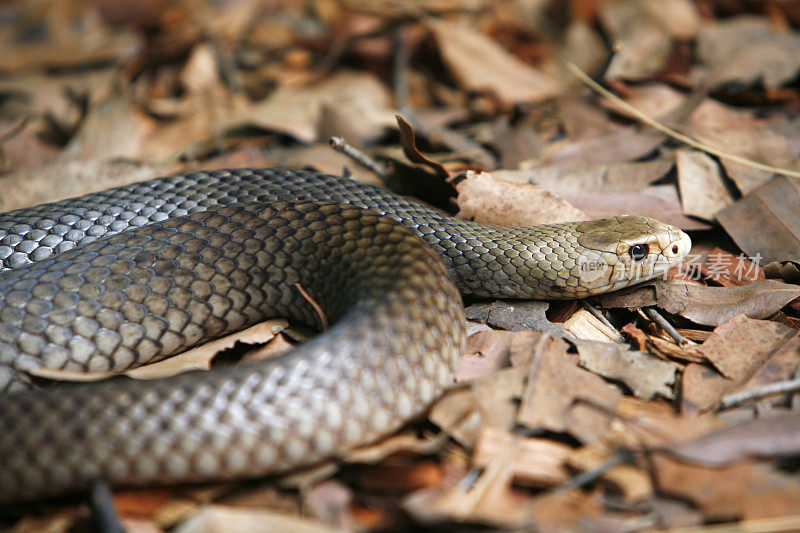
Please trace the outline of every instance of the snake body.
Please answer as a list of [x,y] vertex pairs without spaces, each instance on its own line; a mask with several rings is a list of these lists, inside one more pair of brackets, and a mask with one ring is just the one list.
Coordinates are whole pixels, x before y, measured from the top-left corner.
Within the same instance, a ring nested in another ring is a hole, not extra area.
[[[309,464],[384,435],[421,413],[448,384],[464,342],[464,319],[459,293],[527,298],[575,298],[612,290],[658,275],[688,254],[690,239],[676,228],[644,217],[619,217],[597,221],[510,228],[459,220],[382,189],[314,172],[267,169],[237,169],[172,176],[0,215],[0,390],[9,393],[0,404],[0,502],[34,498],[80,489],[95,479],[126,485],[184,482],[265,475]],[[298,289],[298,285],[318,303],[335,326],[286,355],[268,361],[148,382],[130,380],[32,390],[30,372],[39,367],[92,371],[121,370],[154,361],[273,316],[286,316],[319,326],[321,318]],[[634,261],[631,250],[644,242],[649,254]]]

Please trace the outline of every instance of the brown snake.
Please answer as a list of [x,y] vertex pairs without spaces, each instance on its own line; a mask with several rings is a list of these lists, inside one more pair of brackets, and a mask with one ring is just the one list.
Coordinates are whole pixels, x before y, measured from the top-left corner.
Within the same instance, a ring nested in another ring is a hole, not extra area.
[[[480,296],[531,298],[577,298],[616,289],[659,275],[689,253],[690,238],[676,228],[645,217],[625,216],[600,221],[508,228],[455,219],[385,190],[314,172],[267,169],[239,169],[172,176],[0,215],[0,390],[8,394],[0,404],[0,502],[66,493],[100,478],[115,485],[158,484],[259,476],[309,464],[385,435],[424,411],[450,381],[464,342],[464,317],[459,292]],[[323,334],[283,356],[260,363],[196,372],[156,381],[113,380],[96,384],[34,388],[31,376],[41,367],[89,371],[118,371],[151,362],[274,316],[291,317],[319,327],[319,317],[297,289],[299,283],[335,324]]]

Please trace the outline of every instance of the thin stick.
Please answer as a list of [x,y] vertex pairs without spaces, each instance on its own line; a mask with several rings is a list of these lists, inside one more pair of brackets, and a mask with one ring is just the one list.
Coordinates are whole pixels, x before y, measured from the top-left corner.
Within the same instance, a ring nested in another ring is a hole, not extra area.
[[689,345],[689,341],[685,338],[654,308],[647,308],[645,311],[650,318],[654,321],[681,347],[685,347]]
[[800,379],[794,379],[768,384],[752,389],[729,394],[722,397],[719,404],[718,410],[722,410],[737,406],[749,401],[760,399],[767,396],[778,394],[794,393],[800,391]]
[[342,137],[335,136],[330,138],[330,144],[333,149],[349,157],[355,162],[378,176],[384,183],[388,178],[388,169],[373,158],[346,142]]
[[606,326],[615,332],[617,336],[616,340],[620,342],[624,341],[624,337],[622,335],[614,325],[597,309],[586,301],[582,301],[584,308],[588,311],[599,320]]
[[568,62],[567,67],[571,73],[592,89],[633,115],[640,121],[665,134],[683,143],[726,160],[736,162],[757,169],[789,176],[800,177],[800,171],[795,171],[757,162],[747,158],[726,152],[708,145],[678,132],[658,122],[608,91],[590,77],[573,63]]
[[323,331],[328,329],[329,323],[326,315],[323,309],[319,305],[305,290],[299,282],[294,283],[295,288],[299,291],[303,298],[310,304],[317,314],[320,320]]

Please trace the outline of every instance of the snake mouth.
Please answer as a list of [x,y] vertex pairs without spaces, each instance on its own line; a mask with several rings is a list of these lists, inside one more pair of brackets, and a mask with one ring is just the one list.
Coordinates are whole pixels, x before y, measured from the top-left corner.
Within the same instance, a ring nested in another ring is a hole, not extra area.
[[588,295],[613,291],[662,276],[683,261],[689,253],[692,245],[690,237],[684,232],[675,227],[662,224],[662,230],[634,241],[620,243],[613,252],[606,250],[584,249],[577,262],[577,272],[580,288]]

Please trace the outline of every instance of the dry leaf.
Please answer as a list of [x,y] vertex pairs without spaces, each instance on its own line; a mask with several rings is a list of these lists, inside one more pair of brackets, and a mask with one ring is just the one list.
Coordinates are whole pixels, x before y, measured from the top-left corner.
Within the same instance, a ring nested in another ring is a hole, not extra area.
[[220,129],[227,131],[238,128],[251,126],[284,133],[304,142],[314,142],[320,140],[317,128],[324,105],[332,105],[349,114],[358,124],[359,139],[363,142],[378,136],[387,128],[396,124],[390,108],[390,95],[386,87],[373,76],[365,73],[340,73],[323,82],[307,88],[281,87],[268,97],[250,108],[234,114],[220,125]]
[[741,382],[752,375],[753,368],[760,368],[764,362],[797,334],[795,329],[775,322],[749,319],[742,314],[733,317],[715,329],[713,334],[698,349],[724,376],[736,382]]
[[0,194],[0,211],[4,212],[85,194],[140,181],[169,173],[170,168],[162,165],[153,165],[121,160],[108,161],[94,160],[72,160],[59,158],[54,162],[24,170],[14,174],[3,177],[3,194]]
[[565,328],[572,336],[575,339],[590,341],[597,341],[605,343],[612,342],[619,342],[623,340],[621,335],[615,330],[588,311],[584,309],[580,309],[574,313],[563,323]]
[[767,417],[757,419],[711,433],[691,441],[671,446],[665,450],[680,460],[713,467],[721,466],[750,457],[765,457],[776,458],[800,455],[800,416],[795,412],[781,413],[770,413]]
[[684,215],[682,206],[675,185],[654,185],[639,190],[627,191],[618,191],[606,193],[565,193],[561,196],[571,204],[583,211],[590,219],[605,218],[622,214],[628,214],[650,216],[685,230],[709,229],[710,225]]
[[253,344],[259,344],[268,342],[289,325],[285,319],[273,319],[260,323],[241,331],[204,344],[177,355],[158,362],[142,366],[125,372],[127,376],[137,379],[157,379],[169,377],[183,372],[199,370],[210,370],[213,358],[220,352],[233,347],[236,343]]
[[652,458],[656,483],[660,492],[692,501],[702,509],[707,519],[721,520],[742,519],[753,519],[800,514],[800,488],[794,476],[788,475],[775,470],[769,465],[745,461],[721,468],[710,468],[685,464],[662,454],[655,454]]
[[261,509],[245,509],[228,507],[217,505],[210,505],[205,507],[174,529],[175,533],[231,533],[257,531],[289,531],[301,533],[324,533],[335,532],[339,530],[305,518]]
[[494,179],[488,172],[479,172],[467,171],[467,177],[456,185],[458,193],[457,204],[459,208],[458,216],[465,219],[504,225],[528,225],[588,220],[587,216],[552,192],[533,185],[516,183]]
[[655,358],[647,352],[629,350],[626,345],[605,342],[584,341],[577,343],[580,365],[587,369],[609,379],[620,381],[630,388],[635,396],[648,401],[658,394],[667,399],[673,399],[674,395],[671,386],[675,381],[677,365]]
[[475,467],[484,468],[496,460],[499,454],[509,453],[508,449],[513,448],[512,468],[514,480],[518,482],[540,486],[553,486],[565,482],[568,478],[565,463],[572,450],[569,446],[546,439],[515,436],[509,432],[490,426],[484,426],[479,435],[472,460]]
[[[615,486],[622,494],[626,501],[633,502],[645,501],[653,496],[653,487],[648,473],[637,467],[626,464],[619,464],[605,470],[601,475],[601,479]],[[603,463],[612,458],[613,453],[602,444],[594,444],[575,449],[568,457],[567,464],[580,472],[586,472],[601,467]]]
[[557,337],[569,337],[562,324],[553,323],[548,320],[545,314],[550,304],[543,301],[520,301],[497,301],[490,303],[484,303],[472,304],[466,308],[467,319],[486,323],[492,326],[512,331],[531,330],[545,332]]
[[492,174],[496,179],[521,183],[533,183],[558,194],[572,194],[602,192],[633,191],[642,189],[651,183],[664,177],[673,168],[673,161],[668,157],[641,162],[622,162],[603,164],[575,165],[570,163],[531,167],[520,170],[503,170],[493,171]]
[[524,394],[517,416],[517,423],[531,429],[544,429],[556,432],[567,432],[584,442],[592,442],[604,431],[610,420],[609,413],[613,412],[621,394],[618,389],[606,383],[603,379],[576,366],[574,359],[566,354],[566,342],[554,340],[548,349],[543,351],[532,361]]
[[698,217],[709,221],[713,221],[717,212],[733,202],[733,197],[725,185],[722,174],[718,165],[711,157],[702,152],[685,149],[681,149],[676,152],[676,162],[681,198],[685,214]]
[[792,79],[800,68],[800,37],[791,32],[783,32],[773,26],[767,18],[743,16],[704,25],[697,37],[697,54],[706,71],[703,84],[711,88],[729,82],[750,83],[758,79],[768,88],[775,89]]
[[741,313],[750,318],[760,319],[769,317],[800,295],[800,287],[795,286],[772,280],[765,280],[741,286],[713,287],[657,280],[634,287],[596,297],[602,307],[646,307],[656,305],[669,313],[680,315],[698,324],[716,326]]
[[800,212],[797,208],[800,203],[800,190],[789,177],[778,176],[745,196],[740,200],[718,213],[718,221],[741,249],[755,261],[767,263],[776,261],[791,260],[800,257]]
[[621,447],[634,450],[644,450],[652,448],[661,448],[679,442],[685,442],[709,433],[723,426],[718,418],[710,414],[699,415],[694,413],[677,414],[672,406],[663,402],[645,401],[629,396],[623,396],[618,403],[616,409],[616,418],[604,437],[604,443],[612,448]]
[[427,21],[439,44],[441,55],[453,74],[462,86],[471,91],[480,91],[492,92],[507,108],[519,102],[538,102],[550,98],[563,91],[564,87],[560,81],[551,76],[524,63],[506,51],[489,37],[468,26],[432,19]]
[[706,257],[705,262],[700,265],[700,273],[706,279],[722,286],[739,286],[766,279],[763,271],[759,265],[747,259],[741,255],[737,256],[719,248],[715,247]]

